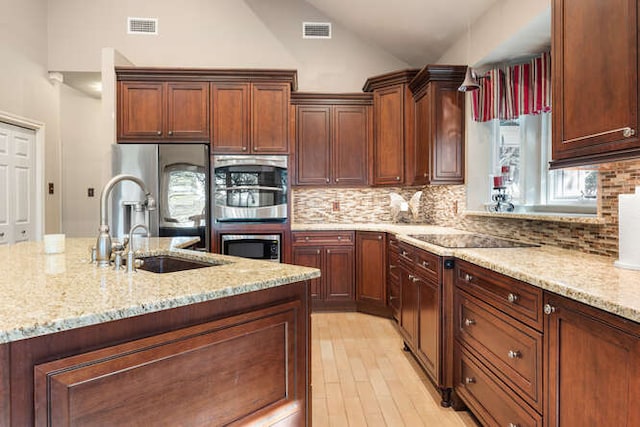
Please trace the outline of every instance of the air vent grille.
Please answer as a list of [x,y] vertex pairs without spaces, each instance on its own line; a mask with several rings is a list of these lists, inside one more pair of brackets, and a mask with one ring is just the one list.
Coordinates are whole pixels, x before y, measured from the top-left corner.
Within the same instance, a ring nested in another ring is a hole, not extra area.
[[127,21],[128,23],[128,34],[137,34],[158,35],[158,20],[155,18],[137,18],[129,17]]
[[331,23],[305,22],[303,22],[303,38],[316,39],[331,39]]

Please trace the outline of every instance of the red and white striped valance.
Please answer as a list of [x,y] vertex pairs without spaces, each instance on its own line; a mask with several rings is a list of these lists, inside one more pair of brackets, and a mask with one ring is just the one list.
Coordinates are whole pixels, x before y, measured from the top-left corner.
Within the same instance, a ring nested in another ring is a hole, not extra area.
[[519,64],[507,67],[503,70],[497,68],[489,71],[480,78],[480,89],[472,93],[472,112],[474,121],[482,122],[497,119],[507,120],[516,118],[521,115],[532,114],[538,114],[551,111],[551,76],[550,53],[546,52],[527,63]]

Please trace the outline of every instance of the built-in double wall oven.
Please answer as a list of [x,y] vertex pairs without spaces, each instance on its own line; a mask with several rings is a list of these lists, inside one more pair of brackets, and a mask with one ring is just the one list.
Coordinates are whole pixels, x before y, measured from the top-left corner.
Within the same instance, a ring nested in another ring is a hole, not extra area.
[[213,204],[214,220],[222,230],[218,232],[219,238],[220,252],[229,255],[280,262],[283,254],[282,245],[288,214],[288,161],[287,156],[237,155],[215,155],[213,159]]

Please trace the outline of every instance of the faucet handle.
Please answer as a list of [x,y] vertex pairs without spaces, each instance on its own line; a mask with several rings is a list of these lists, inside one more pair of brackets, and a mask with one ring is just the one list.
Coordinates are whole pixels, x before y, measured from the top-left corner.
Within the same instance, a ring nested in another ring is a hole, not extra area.
[[121,250],[115,250],[114,252],[115,256],[114,263],[114,269],[117,271],[121,270],[123,266],[122,267],[122,262],[123,258],[122,257],[123,253],[123,249],[119,249]]

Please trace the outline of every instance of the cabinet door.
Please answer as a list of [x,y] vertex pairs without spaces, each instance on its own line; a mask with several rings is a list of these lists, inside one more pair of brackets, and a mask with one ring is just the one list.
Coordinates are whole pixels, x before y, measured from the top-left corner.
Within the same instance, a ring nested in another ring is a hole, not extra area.
[[213,83],[211,87],[212,109],[211,120],[213,153],[248,153],[249,147],[250,123],[250,105],[249,101],[250,83]]
[[386,306],[386,244],[385,233],[373,232],[357,232],[356,236],[357,266],[356,278],[357,282],[357,300],[382,306]]
[[409,185],[425,185],[429,183],[431,138],[432,120],[432,91],[427,90],[424,96],[415,102],[415,139],[407,144],[408,149],[407,154],[407,175],[406,179]]
[[[553,117],[553,161],[560,160],[559,165],[578,164],[588,164],[599,157],[601,161],[621,150],[635,150],[635,156],[640,148],[638,136],[638,4],[637,0],[554,0],[553,5]],[[633,130],[634,134],[625,134],[626,127]]]
[[321,276],[322,277],[310,280],[310,290],[312,299],[323,299],[322,290],[322,282],[326,273],[325,271],[322,271],[322,255],[323,249],[319,247],[293,247],[293,264],[303,266],[321,269]]
[[143,82],[127,82],[119,82],[119,93],[118,100],[119,104],[118,137],[120,139],[142,140],[147,139],[157,139],[163,137],[164,123],[164,107],[165,103],[163,83]]
[[368,108],[364,106],[338,106],[334,107],[332,158],[333,166],[333,179],[336,184],[343,185],[363,185],[367,184],[368,160],[368,139],[369,131]]
[[373,185],[398,184],[404,182],[404,106],[405,96],[403,84],[388,88],[374,91],[374,109],[375,125],[373,157]]
[[326,268],[322,273],[326,272],[324,284],[325,286],[325,297],[326,301],[354,301],[354,251],[353,247],[326,247],[326,260],[325,262]]
[[326,185],[330,183],[330,152],[331,134],[330,130],[331,120],[331,107],[325,106],[301,106],[297,106],[297,116],[296,179],[296,185]]
[[209,141],[209,84],[205,82],[171,82],[167,84],[167,108],[166,135],[167,139],[186,140]]
[[252,150],[257,153],[276,153],[287,154],[289,150],[289,115],[290,87],[288,83],[253,83],[251,96]]
[[405,339],[405,343],[415,350],[418,330],[418,316],[419,294],[419,289],[416,281],[414,281],[415,276],[404,269],[403,268],[401,282],[401,316],[400,321],[401,331]]
[[435,382],[439,384],[440,352],[440,321],[441,317],[440,302],[440,294],[438,285],[419,278],[418,282],[419,292],[419,313],[417,349],[417,355],[421,360],[428,373]]
[[432,83],[429,89],[432,98],[430,136],[431,145],[430,184],[464,184],[464,125],[465,113],[464,108],[465,102],[464,93],[457,90],[458,84],[444,83]]
[[636,403],[640,392],[640,326],[576,302],[546,293],[545,298],[545,312],[555,311],[545,317],[545,359],[544,364],[546,371],[545,425],[550,426],[640,426],[640,406]]

